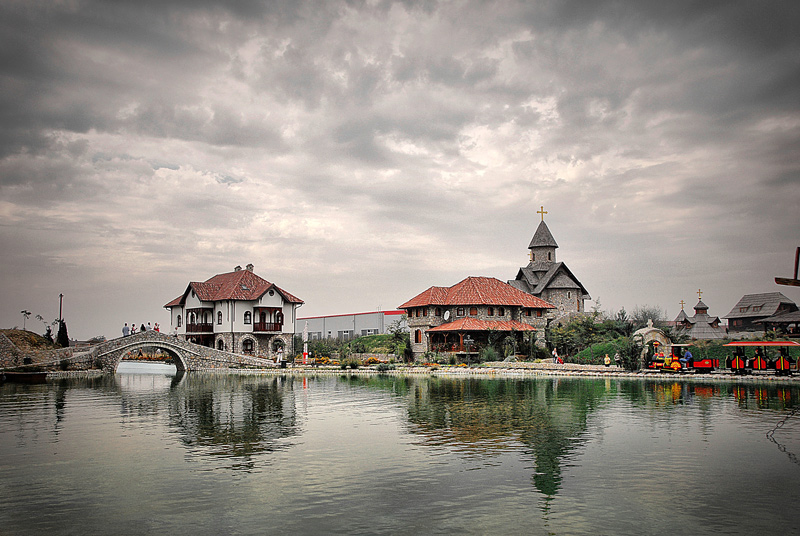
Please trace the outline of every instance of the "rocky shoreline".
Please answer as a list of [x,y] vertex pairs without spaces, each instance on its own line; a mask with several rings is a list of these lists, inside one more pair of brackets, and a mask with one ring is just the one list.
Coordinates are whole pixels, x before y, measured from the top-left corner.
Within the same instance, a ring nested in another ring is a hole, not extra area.
[[[427,375],[436,377],[523,378],[554,377],[582,377],[628,379],[638,379],[652,381],[687,381],[749,383],[800,383],[800,375],[785,377],[772,374],[756,373],[748,375],[734,375],[726,371],[718,371],[710,373],[675,373],[645,370],[632,372],[616,366],[542,363],[488,363],[480,366],[470,367],[446,366],[408,366],[400,365],[390,370],[380,370],[375,366],[362,366],[356,369],[342,369],[337,366],[318,366],[289,364],[287,368],[247,369],[212,369],[192,373],[201,373],[257,375],[327,375],[332,374],[343,375]],[[86,371],[56,371],[47,373],[47,379],[102,376],[104,372],[97,370]]]

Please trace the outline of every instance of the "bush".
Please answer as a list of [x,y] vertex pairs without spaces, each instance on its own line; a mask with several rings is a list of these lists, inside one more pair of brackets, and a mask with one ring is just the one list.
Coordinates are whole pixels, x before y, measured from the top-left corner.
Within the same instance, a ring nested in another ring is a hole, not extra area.
[[487,346],[480,351],[479,355],[479,359],[481,362],[490,361],[499,361],[499,354],[495,348],[491,346]]

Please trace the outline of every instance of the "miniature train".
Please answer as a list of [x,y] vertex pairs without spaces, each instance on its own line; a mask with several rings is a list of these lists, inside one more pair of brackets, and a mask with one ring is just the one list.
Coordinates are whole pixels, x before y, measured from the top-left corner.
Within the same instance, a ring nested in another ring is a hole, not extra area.
[[[723,345],[732,348],[732,355],[726,358],[723,364],[724,368],[735,374],[748,374],[754,371],[774,371],[776,375],[784,375],[789,376],[794,371],[798,371],[798,363],[789,353],[790,348],[800,347],[800,343],[792,341],[744,341],[742,342],[733,342]],[[709,372],[720,369],[719,358],[699,358],[692,355],[688,348],[689,344],[673,344],[668,355],[659,351],[659,342],[653,342],[654,354],[647,364],[648,369],[673,372]],[[752,355],[748,355],[748,348],[754,348]],[[770,355],[770,350],[777,351],[777,355]]]

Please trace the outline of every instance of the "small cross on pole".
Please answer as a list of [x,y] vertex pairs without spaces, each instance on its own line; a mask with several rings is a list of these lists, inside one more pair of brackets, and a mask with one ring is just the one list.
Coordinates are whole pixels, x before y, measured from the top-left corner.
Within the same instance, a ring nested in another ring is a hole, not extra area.
[[536,212],[541,215],[542,220],[543,222],[544,216],[544,215],[548,213],[547,211],[544,211],[543,204],[540,209],[541,210]]
[[699,288],[697,292],[698,294],[698,300],[701,300],[702,294],[702,293],[700,289]]
[[681,306],[681,310],[684,310],[685,301],[683,300],[682,300],[679,302]]

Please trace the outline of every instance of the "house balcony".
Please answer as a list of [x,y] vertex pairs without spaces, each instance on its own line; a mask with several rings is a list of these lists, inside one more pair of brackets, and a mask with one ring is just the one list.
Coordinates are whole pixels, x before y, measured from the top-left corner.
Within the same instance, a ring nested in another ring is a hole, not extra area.
[[186,324],[186,333],[213,333],[213,323],[197,323],[193,324],[189,323],[191,324]]
[[273,322],[255,322],[253,325],[253,332],[282,332],[283,327],[283,323]]

